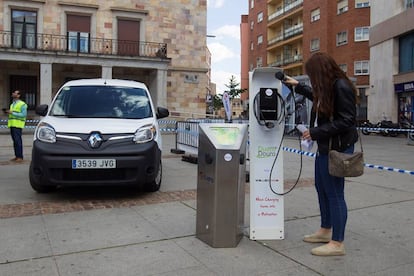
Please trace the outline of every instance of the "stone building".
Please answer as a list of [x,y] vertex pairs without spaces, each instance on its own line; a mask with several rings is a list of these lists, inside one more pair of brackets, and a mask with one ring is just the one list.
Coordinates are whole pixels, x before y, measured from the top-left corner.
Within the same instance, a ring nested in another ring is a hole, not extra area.
[[10,92],[16,89],[21,89],[29,106],[29,114],[33,114],[33,109],[37,104],[49,103],[60,86],[68,80],[83,78],[112,78],[136,80],[145,83],[149,88],[156,105],[168,107],[172,113],[206,113],[205,101],[207,92],[209,67],[206,48],[206,0],[189,1],[185,0],[160,1],[142,0],[116,0],[112,1],[84,0],[2,0],[0,4],[0,104],[5,108],[10,102]]
[[414,123],[414,9],[414,0],[389,1],[383,0],[372,1],[371,13],[370,44],[370,53],[371,67],[368,112],[368,119],[374,122],[384,119],[384,118],[395,122],[399,121],[404,117]]

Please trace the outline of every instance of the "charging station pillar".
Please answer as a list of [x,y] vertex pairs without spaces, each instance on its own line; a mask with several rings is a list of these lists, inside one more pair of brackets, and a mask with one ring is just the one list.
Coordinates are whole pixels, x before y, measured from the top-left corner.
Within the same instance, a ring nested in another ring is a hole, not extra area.
[[275,78],[275,73],[283,70],[273,67],[262,67],[250,72],[249,79],[249,146],[250,168],[250,239],[259,240],[284,239],[284,205],[283,196],[276,195],[273,191],[280,194],[283,193],[284,178],[283,173],[283,158],[282,141],[285,123],[284,118],[280,118],[280,114],[284,114],[282,110],[284,106],[281,101],[279,95],[275,97],[275,93],[282,94],[282,85],[281,81]]
[[245,188],[245,177],[247,133],[247,124],[199,124],[198,168],[197,197],[196,224],[196,237],[213,247],[236,247],[243,235],[244,222]]

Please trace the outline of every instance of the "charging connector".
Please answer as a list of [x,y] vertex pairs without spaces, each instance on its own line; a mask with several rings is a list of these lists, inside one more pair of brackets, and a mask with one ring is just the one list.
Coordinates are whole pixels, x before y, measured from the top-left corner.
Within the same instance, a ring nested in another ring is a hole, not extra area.
[[275,123],[276,121],[279,125],[283,120],[286,113],[285,106],[285,102],[282,96],[278,92],[278,88],[260,88],[259,92],[258,92],[254,98],[254,104],[253,108],[254,114],[259,125],[264,126],[269,129],[274,128],[276,124]]

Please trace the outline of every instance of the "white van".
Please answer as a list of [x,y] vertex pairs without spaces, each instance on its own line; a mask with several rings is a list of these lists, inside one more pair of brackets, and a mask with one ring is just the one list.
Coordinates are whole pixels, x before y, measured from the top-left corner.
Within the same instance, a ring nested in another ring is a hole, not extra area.
[[138,185],[146,191],[153,192],[159,190],[162,177],[161,146],[161,137],[157,119],[169,116],[168,110],[159,106],[155,111],[148,88],[140,82],[110,79],[85,79],[66,82],[59,90],[50,105],[41,105],[36,108],[36,113],[44,117],[39,123],[35,130],[32,154],[32,159],[29,172],[30,183],[33,189],[38,192],[50,192],[61,186],[110,185]]

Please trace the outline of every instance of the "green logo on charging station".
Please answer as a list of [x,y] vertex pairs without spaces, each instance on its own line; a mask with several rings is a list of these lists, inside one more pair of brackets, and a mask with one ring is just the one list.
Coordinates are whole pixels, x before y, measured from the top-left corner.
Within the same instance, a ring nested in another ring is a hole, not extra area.
[[259,146],[258,149],[256,158],[267,158],[274,157],[276,156],[276,152],[277,148],[276,146],[271,146],[267,147],[263,146]]

